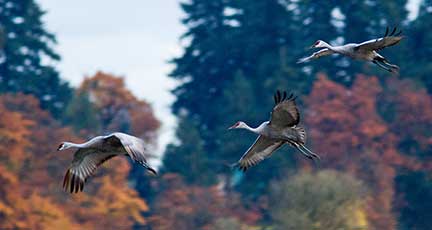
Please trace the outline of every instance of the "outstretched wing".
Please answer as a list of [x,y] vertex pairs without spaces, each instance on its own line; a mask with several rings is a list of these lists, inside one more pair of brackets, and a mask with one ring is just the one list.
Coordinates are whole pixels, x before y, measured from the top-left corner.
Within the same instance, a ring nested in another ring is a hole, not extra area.
[[257,164],[261,161],[268,157],[276,150],[281,147],[284,143],[283,141],[276,141],[260,135],[253,144],[246,152],[241,158],[236,165],[237,166],[243,171],[246,171],[248,168]]
[[131,158],[132,160],[137,162],[144,166],[147,169],[152,173],[156,175],[157,173],[154,169],[149,166],[146,159],[146,153],[145,155],[146,150],[144,141],[136,137],[127,134],[121,133],[114,133],[108,138],[111,138],[114,142],[116,138],[120,141],[127,153]]
[[76,151],[74,155],[74,158],[71,164],[64,177],[63,188],[71,193],[76,193],[82,191],[85,183],[88,177],[92,175],[101,164],[118,154],[106,152],[101,152],[97,150],[89,148],[83,148]]
[[387,47],[392,46],[400,42],[403,38],[403,36],[400,36],[402,32],[403,31],[400,31],[396,33],[397,29],[396,26],[393,30],[389,35],[389,28],[387,27],[384,37],[376,39],[373,39],[359,44],[355,49],[358,50],[371,51],[375,50],[376,51],[381,50]]
[[291,127],[298,124],[300,120],[300,116],[295,102],[295,98],[292,94],[287,97],[286,91],[285,93],[284,91],[282,96],[279,90],[274,94],[275,105],[271,114],[270,124],[274,126],[283,128],[284,127]]
[[298,64],[301,63],[307,62],[311,60],[320,58],[320,57],[329,55],[334,53],[334,51],[327,49],[329,48],[325,48],[320,50],[316,52],[315,52],[311,55],[307,57],[302,58],[297,61]]

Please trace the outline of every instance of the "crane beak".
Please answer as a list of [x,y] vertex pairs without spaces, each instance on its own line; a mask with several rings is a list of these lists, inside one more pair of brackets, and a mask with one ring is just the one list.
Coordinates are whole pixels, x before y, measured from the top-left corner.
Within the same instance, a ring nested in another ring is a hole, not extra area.
[[226,130],[230,130],[235,128],[237,126],[235,125],[234,125],[230,127]]
[[315,47],[315,45],[313,45],[308,48],[310,49],[314,49]]

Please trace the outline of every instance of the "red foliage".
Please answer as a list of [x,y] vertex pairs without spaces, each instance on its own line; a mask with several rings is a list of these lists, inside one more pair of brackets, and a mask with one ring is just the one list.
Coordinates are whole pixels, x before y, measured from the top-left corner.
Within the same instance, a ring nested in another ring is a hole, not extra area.
[[163,180],[159,186],[162,189],[155,202],[154,214],[150,219],[153,228],[157,230],[166,230],[175,229],[179,230],[200,229],[210,229],[216,219],[226,217],[235,218],[247,224],[255,224],[261,217],[260,213],[256,210],[246,210],[242,205],[237,194],[232,194],[228,195],[216,186],[206,187],[201,187],[190,185],[186,185],[182,180],[180,176],[176,174],[165,174],[162,179]]
[[107,228],[112,229],[129,228],[136,223],[146,224],[141,213],[148,210],[146,203],[138,196],[137,192],[127,186],[127,177],[130,167],[126,159],[122,158],[114,159],[100,169],[97,174],[104,174],[90,179],[91,182],[87,184],[85,192],[77,195],[71,195],[63,191],[61,187],[62,177],[72,158],[72,152],[55,152],[59,142],[66,140],[77,141],[83,141],[74,136],[69,128],[63,127],[46,112],[40,109],[38,101],[34,97],[21,94],[0,96],[0,160],[0,228],[59,229],[86,229]]
[[420,88],[408,80],[403,80],[389,79],[387,82],[387,87],[388,89],[383,96],[389,113],[393,116],[390,125],[391,131],[397,135],[400,139],[411,140],[411,148],[407,150],[406,154],[415,155],[420,151],[427,152],[432,144],[432,99],[424,88]]
[[306,100],[309,109],[306,115],[306,123],[310,126],[309,130],[314,147],[322,155],[324,167],[333,168],[351,173],[366,182],[372,191],[368,203],[368,218],[374,229],[394,229],[396,225],[395,217],[392,212],[392,204],[394,193],[393,181],[398,167],[404,167],[412,169],[418,169],[422,166],[415,159],[399,153],[397,149],[398,138],[381,118],[377,112],[377,97],[382,91],[377,78],[373,77],[358,76],[352,87],[348,88],[331,81],[327,77],[320,75],[310,95]]

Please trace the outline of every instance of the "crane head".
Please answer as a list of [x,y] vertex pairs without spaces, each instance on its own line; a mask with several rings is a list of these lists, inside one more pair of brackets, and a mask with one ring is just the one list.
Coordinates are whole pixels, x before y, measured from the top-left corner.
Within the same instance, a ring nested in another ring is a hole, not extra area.
[[320,48],[325,47],[324,44],[325,43],[321,40],[317,40],[310,48]]
[[236,122],[235,124],[228,128],[229,130],[231,129],[242,128],[246,127],[246,124],[244,122],[240,121]]
[[58,146],[57,151],[59,151],[63,150],[65,146],[64,147],[64,142],[63,142]]

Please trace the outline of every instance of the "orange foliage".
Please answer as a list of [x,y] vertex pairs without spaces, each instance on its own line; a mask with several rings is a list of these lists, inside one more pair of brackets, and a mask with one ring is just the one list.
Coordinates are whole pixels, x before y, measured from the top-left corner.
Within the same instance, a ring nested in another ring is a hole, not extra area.
[[[25,139],[30,133],[29,129],[33,122],[24,118],[22,115],[16,112],[2,112],[0,118],[0,162],[5,162],[9,168],[14,169],[19,168],[27,154],[25,148],[30,145],[30,142]],[[0,111],[5,111],[6,109],[3,104],[0,104]]]
[[394,193],[393,183],[397,167],[404,167],[412,169],[418,169],[422,166],[417,160],[399,153],[397,149],[398,136],[392,133],[390,127],[381,118],[377,112],[377,97],[382,91],[377,78],[373,77],[358,76],[352,87],[348,88],[331,81],[325,75],[320,75],[310,95],[306,100],[309,109],[306,114],[306,122],[310,127],[310,133],[314,148],[322,154],[323,166],[350,172],[367,183],[372,191],[368,203],[368,219],[375,229],[394,229],[396,225],[395,217],[392,212],[392,204]]
[[73,151],[56,152],[56,148],[60,142],[65,140],[78,141],[83,141],[74,136],[69,128],[63,127],[46,112],[40,109],[38,101],[34,97],[21,94],[0,96],[0,159],[0,210],[0,228],[58,229],[118,229],[131,228],[134,223],[146,223],[141,213],[149,210],[146,202],[139,197],[136,191],[128,187],[126,179],[130,170],[130,166],[125,158],[114,159],[102,167],[96,174],[102,176],[91,178],[84,192],[76,195],[71,195],[61,190],[61,184],[64,173],[72,158]]
[[230,217],[238,219],[248,224],[255,224],[261,217],[258,210],[245,210],[237,197],[233,193],[229,196],[216,186],[206,187],[201,187],[185,184],[179,175],[167,173],[163,176],[161,186],[162,190],[155,200],[153,214],[150,220],[152,227],[157,230],[168,230],[175,229],[179,230],[200,229],[211,229],[211,227],[217,219],[225,217]]
[[153,114],[153,110],[147,102],[137,99],[125,86],[123,78],[118,77],[98,71],[94,76],[85,79],[77,91],[80,93],[86,93],[89,97],[90,100],[95,106],[102,122],[102,129],[105,131],[112,131],[125,130],[124,126],[127,126],[126,131],[148,140],[153,140],[155,137],[155,131],[159,128],[160,124]]

